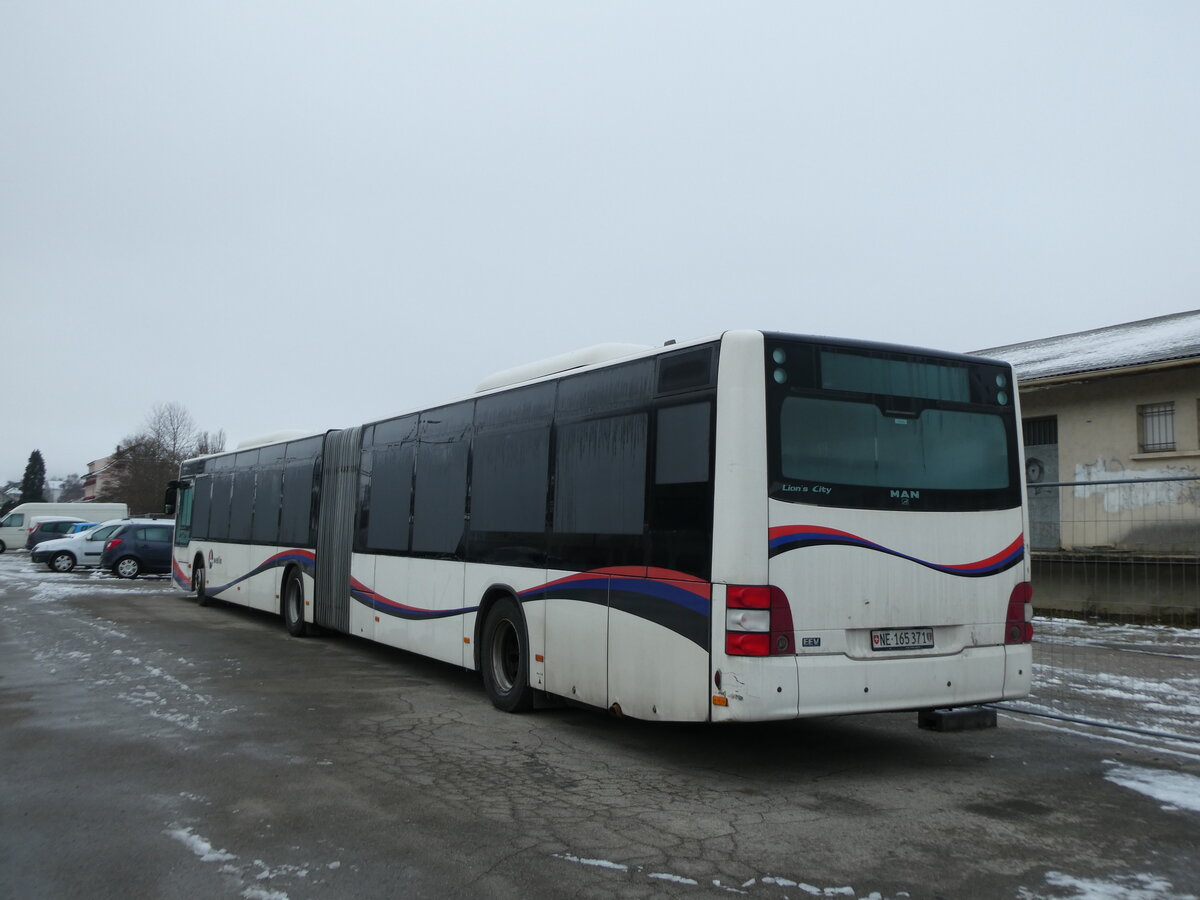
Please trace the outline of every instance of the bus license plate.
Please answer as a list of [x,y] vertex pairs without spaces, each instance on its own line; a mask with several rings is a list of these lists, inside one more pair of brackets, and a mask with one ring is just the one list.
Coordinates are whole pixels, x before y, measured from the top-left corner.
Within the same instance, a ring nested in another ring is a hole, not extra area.
[[871,631],[871,646],[873,651],[895,651],[934,648],[934,632],[932,628],[909,628],[907,629],[877,629]]

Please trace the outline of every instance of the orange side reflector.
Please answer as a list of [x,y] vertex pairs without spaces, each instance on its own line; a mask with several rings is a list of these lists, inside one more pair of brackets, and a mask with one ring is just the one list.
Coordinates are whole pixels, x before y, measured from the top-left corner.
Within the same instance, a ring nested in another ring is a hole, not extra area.
[[540,662],[544,662],[544,656],[541,654],[535,654],[535,658],[537,662],[542,663]]
[[377,615],[376,617],[375,615],[374,620],[376,623],[380,622],[380,619]]
[[728,706],[728,700],[726,697],[714,695],[712,701],[714,706],[720,706],[724,707]]
[[463,640],[464,644],[470,644],[472,640],[468,637],[464,637]]

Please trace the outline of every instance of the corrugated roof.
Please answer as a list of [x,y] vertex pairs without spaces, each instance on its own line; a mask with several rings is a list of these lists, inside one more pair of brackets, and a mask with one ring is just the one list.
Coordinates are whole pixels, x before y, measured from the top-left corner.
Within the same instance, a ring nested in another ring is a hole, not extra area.
[[1022,343],[974,351],[973,355],[1002,359],[1012,364],[1018,378],[1027,381],[1069,375],[1099,372],[1192,358],[1200,359],[1200,309],[1123,324]]

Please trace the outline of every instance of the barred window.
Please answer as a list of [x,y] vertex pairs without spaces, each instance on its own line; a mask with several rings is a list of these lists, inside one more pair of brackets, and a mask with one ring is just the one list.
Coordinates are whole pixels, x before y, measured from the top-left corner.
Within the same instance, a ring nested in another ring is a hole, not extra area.
[[1174,402],[1138,405],[1139,435],[1139,452],[1153,452],[1172,451],[1176,449],[1174,424]]
[[1058,444],[1057,416],[1048,417],[1034,418],[1023,420],[1023,439],[1026,446],[1033,446]]

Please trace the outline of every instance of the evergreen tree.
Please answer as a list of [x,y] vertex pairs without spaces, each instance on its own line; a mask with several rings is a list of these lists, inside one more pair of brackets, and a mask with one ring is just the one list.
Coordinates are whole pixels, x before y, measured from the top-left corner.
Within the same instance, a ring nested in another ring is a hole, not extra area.
[[30,456],[21,485],[21,493],[20,502],[44,502],[45,466],[43,458],[39,450],[35,449]]

